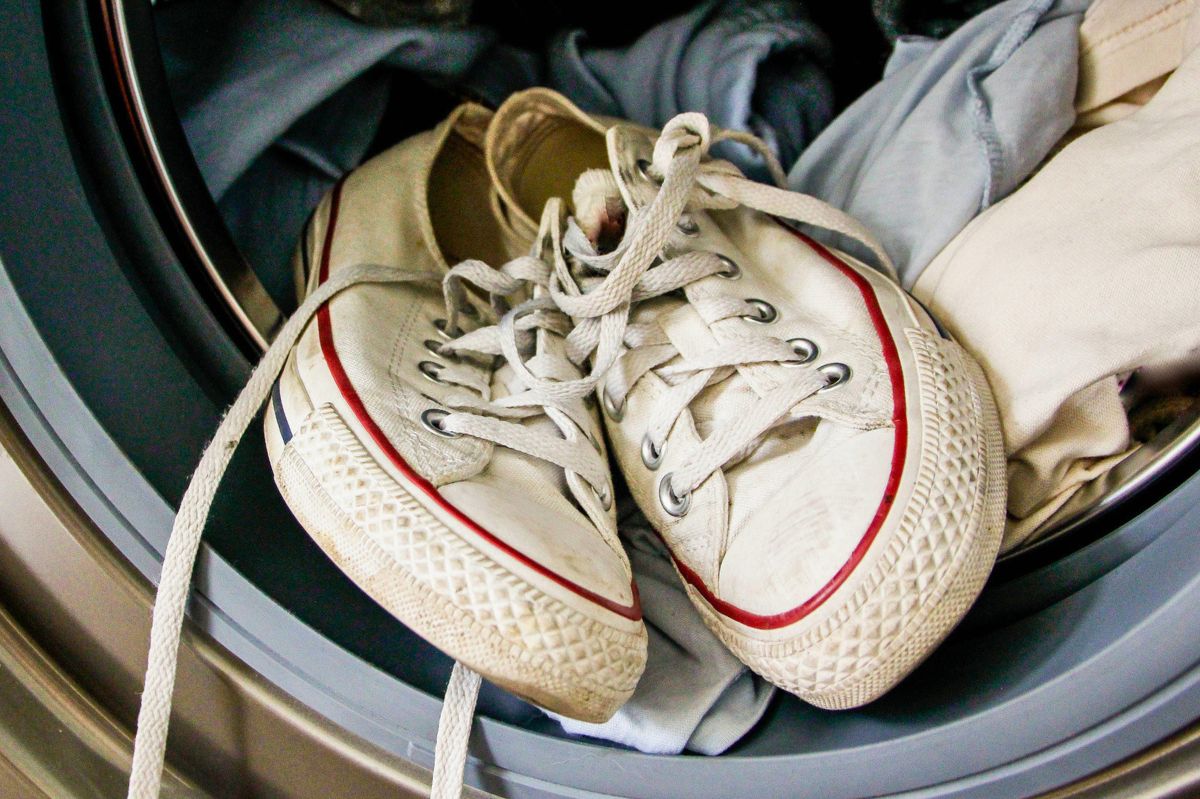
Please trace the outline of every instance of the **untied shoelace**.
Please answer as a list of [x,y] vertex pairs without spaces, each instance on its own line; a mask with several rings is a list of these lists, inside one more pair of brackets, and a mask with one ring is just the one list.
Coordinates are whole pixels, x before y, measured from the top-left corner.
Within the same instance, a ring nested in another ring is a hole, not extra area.
[[[564,334],[569,324],[544,296],[550,269],[538,258],[522,257],[495,269],[476,261],[462,262],[445,275],[374,265],[360,265],[338,270],[309,296],[284,325],[225,416],[205,450],[180,503],[166,549],[153,610],[147,670],[137,724],[128,796],[132,799],[156,799],[160,791],[179,648],[191,578],[205,523],[221,480],[243,435],[270,393],[300,335],[316,312],[340,292],[357,285],[442,281],[447,307],[447,329],[453,337],[440,348],[446,356],[467,355],[437,374],[440,381],[464,388],[444,403],[455,409],[440,417],[437,426],[444,434],[474,436],[552,462],[564,469],[573,491],[585,483],[600,495],[611,495],[607,464],[584,433],[587,418],[581,402],[541,396],[536,389],[518,391],[495,401],[489,401],[491,358],[504,350],[518,360],[523,374],[532,366],[545,379],[557,373],[562,378],[561,365],[541,356],[524,361],[541,330]],[[468,742],[481,676],[456,662],[448,682],[437,734],[431,797],[449,799],[461,795]],[[505,298],[533,287],[534,298],[521,306],[520,322],[504,326],[510,339],[502,349],[495,325],[466,333],[459,329],[467,284],[473,284],[489,294],[495,311],[509,314]],[[519,421],[544,413],[552,419],[562,436],[527,428]]]
[[[457,334],[465,282],[489,292],[495,304],[527,282],[537,287],[532,298],[505,312],[496,326],[462,334],[443,345],[446,351],[503,356],[524,390],[492,402],[477,371],[460,362],[438,371],[438,379],[466,389],[446,402],[455,408],[436,422],[443,433],[478,437],[560,465],[571,481],[583,480],[599,495],[612,499],[606,464],[580,431],[586,428],[578,400],[595,390],[627,348],[649,350],[663,342],[628,322],[631,303],[678,289],[728,266],[714,254],[692,253],[655,264],[685,209],[728,208],[741,204],[780,217],[811,223],[859,239],[894,273],[883,249],[859,222],[816,199],[748,181],[730,164],[700,161],[713,140],[730,139],[749,144],[765,155],[777,181],[783,172],[765,145],[747,134],[719,130],[715,137],[702,114],[682,114],[669,122],[654,148],[654,168],[665,177],[651,205],[635,212],[618,249],[602,256],[576,245],[571,254],[605,276],[584,291],[570,273],[561,247],[552,248],[553,270],[543,258],[520,258],[496,270],[473,260],[458,265],[446,276],[364,264],[339,270],[309,296],[285,324],[218,427],[185,492],[168,541],[154,606],[146,679],[138,718],[128,798],[156,799],[160,790],[179,645],[190,583],[204,525],[221,480],[244,433],[267,398],[292,349],[315,312],[338,293],[354,285],[444,281],[448,331]],[[445,799],[460,795],[471,723],[480,676],[457,662],[451,673],[438,730],[431,797]],[[705,439],[706,448],[666,486],[683,495],[742,450],[798,402],[825,384],[815,380],[797,381],[790,390],[764,400],[764,412]],[[738,363],[760,360],[795,361],[795,352],[748,344],[734,352],[676,368],[675,375],[689,373],[670,408],[676,416],[707,383]],[[576,365],[591,361],[591,372],[579,378],[550,361],[525,360],[531,334],[538,329],[567,334],[567,354]],[[540,413],[552,418],[564,438],[527,429],[516,420]],[[674,358],[657,353],[626,374],[641,374]],[[552,200],[546,216],[558,216],[561,201]],[[576,321],[573,329],[563,320],[562,311]]]

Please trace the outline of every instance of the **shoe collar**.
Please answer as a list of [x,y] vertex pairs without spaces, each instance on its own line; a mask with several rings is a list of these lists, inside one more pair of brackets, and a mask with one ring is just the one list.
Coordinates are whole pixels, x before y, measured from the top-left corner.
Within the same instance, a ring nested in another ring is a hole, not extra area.
[[587,114],[558,93],[544,88],[535,88],[512,95],[498,110],[488,128],[484,149],[487,166],[492,182],[496,215],[518,253],[527,252],[537,234],[543,205],[552,197],[570,197],[577,176],[589,168],[608,168],[604,134],[610,124]]

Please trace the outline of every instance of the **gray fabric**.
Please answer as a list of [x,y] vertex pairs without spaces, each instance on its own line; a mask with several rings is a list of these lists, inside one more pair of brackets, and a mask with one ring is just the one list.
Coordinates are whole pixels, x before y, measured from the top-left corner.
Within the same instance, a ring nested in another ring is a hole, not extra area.
[[[972,19],[945,41],[902,40],[884,79],[841,114],[805,151],[788,177],[791,189],[817,196],[855,216],[878,234],[908,288],[927,264],[974,216],[1015,189],[1038,165],[1075,120],[1073,103],[1077,77],[1078,29],[1090,0],[1009,0]],[[850,243],[814,230],[816,237],[870,260]]]
[[218,207],[230,233],[248,262],[253,265],[266,291],[286,313],[295,307],[295,283],[289,263],[310,212],[339,178],[358,165],[371,142],[383,114],[388,96],[389,76],[375,71],[362,75],[299,119],[247,167],[218,200]]
[[[496,41],[495,32],[479,27],[451,28],[415,25],[397,28],[368,27],[318,0],[178,0],[158,8],[159,36],[180,116],[198,166],[234,238],[273,298],[285,311],[294,307],[289,264],[295,241],[309,212],[323,193],[367,154],[385,112],[390,81],[406,75],[497,105],[514,91],[545,82],[543,56]],[[559,36],[548,52],[551,80],[587,110],[659,125],[681,110],[701,110],[722,126],[755,132],[772,144],[783,161],[791,164],[802,146],[831,118],[832,100],[828,76],[829,44],[795,3],[778,0],[757,5],[741,0],[711,0],[690,13],[657,26],[627,50],[585,50],[579,31]],[[762,179],[767,176],[756,155],[740,145],[723,142],[721,153]]]
[[568,733],[606,739],[652,754],[678,754],[684,750],[705,755],[719,755],[743,737],[760,720],[776,688],[751,672],[708,630],[688,598],[664,547],[630,502],[629,512],[622,513],[621,527],[640,594],[649,637],[647,666],[632,697],[607,723],[595,724],[554,716]]
[[[250,0],[240,5],[220,51],[187,94],[180,115],[199,166],[214,196],[220,197],[251,162],[302,116],[380,62],[428,76],[447,79],[465,74],[492,43],[492,33],[478,29],[444,30],[433,28],[374,28],[363,25],[316,0]],[[348,124],[362,124],[350,116],[343,120]]]
[[[789,164],[832,116],[833,100],[829,72],[831,45],[798,3],[785,0],[710,0],[691,12],[654,27],[626,49],[589,49],[583,31],[564,32],[551,43],[547,55],[548,83],[589,112],[629,119],[658,128],[681,111],[701,111],[721,127],[749,131],[768,141],[783,162]],[[734,162],[755,178],[767,177],[760,158],[741,144],[725,142],[714,148],[715,153]]]
[[495,33],[481,28],[450,29],[433,27],[376,28],[362,24],[318,0],[248,0],[239,4],[219,4],[220,15],[202,8],[209,0],[169,3],[159,9],[158,30],[182,123],[201,173],[234,238],[275,301],[286,310],[295,307],[288,264],[305,219],[320,198],[340,176],[357,165],[368,151],[384,114],[392,75],[404,73],[497,103],[513,91],[532,85],[537,74],[535,58],[495,43]]
[[473,0],[327,0],[349,14],[368,24],[386,26],[393,26],[416,23],[464,24],[469,16]]

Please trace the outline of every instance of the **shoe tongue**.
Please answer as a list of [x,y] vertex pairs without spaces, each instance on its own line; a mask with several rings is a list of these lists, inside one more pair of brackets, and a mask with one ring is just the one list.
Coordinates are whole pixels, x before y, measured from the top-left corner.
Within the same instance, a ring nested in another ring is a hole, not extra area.
[[587,237],[597,253],[611,252],[619,243],[624,233],[627,216],[627,207],[613,174],[606,169],[590,169],[579,176],[572,193],[573,215],[576,224]]
[[587,115],[556,92],[544,89],[532,89],[512,96],[496,111],[485,142],[485,156],[502,223],[508,228],[514,255],[526,253],[536,237],[539,219],[546,201],[553,197],[568,198],[579,175],[589,169],[608,166],[603,124]]
[[654,145],[653,132],[630,124],[614,125],[606,134],[606,147],[611,171],[624,202],[629,208],[638,209],[652,202],[657,192],[657,186],[650,181],[643,171],[652,161]]

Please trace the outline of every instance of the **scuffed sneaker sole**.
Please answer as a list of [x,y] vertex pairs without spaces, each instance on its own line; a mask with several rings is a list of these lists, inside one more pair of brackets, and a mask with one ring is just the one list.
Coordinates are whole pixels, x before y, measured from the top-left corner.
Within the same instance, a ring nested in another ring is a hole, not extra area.
[[905,332],[916,358],[919,376],[920,406],[926,410],[917,488],[889,535],[875,543],[883,553],[867,575],[827,601],[841,604],[817,625],[797,621],[797,635],[762,641],[753,632],[715,610],[685,579],[685,587],[708,626],[741,660],[772,683],[823,709],[850,709],[875,700],[907,676],[945,639],[976,599],[990,573],[1000,546],[1005,520],[1006,471],[999,416],[981,367],[959,345],[912,327]]
[[647,643],[644,626],[635,632],[606,625],[548,595],[472,545],[438,519],[403,486],[377,464],[331,405],[315,408],[287,443],[273,466],[277,485],[296,518],[338,568],[390,613],[427,641],[511,692],[556,713],[590,722],[604,722],[629,698],[642,671]]

